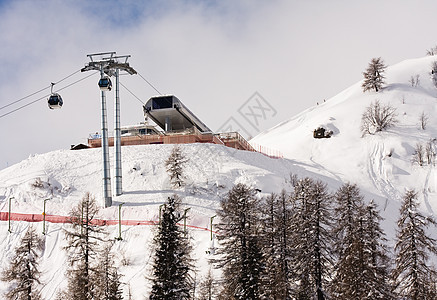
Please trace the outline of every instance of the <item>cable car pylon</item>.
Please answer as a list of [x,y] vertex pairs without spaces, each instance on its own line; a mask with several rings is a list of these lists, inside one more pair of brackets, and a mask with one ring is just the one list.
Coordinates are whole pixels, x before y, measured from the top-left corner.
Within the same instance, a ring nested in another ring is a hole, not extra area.
[[[83,68],[80,70],[83,72],[91,70],[96,70],[100,71],[101,77],[98,84],[101,91],[101,112],[102,134],[102,143],[103,175],[103,188],[104,208],[112,206],[112,201],[110,168],[109,153],[108,132],[107,123],[106,100],[106,91],[110,91],[112,87],[110,77],[116,75],[116,89],[115,114],[115,146],[115,180],[116,184],[115,193],[117,196],[122,194],[121,153],[121,146],[119,97],[118,93],[119,75],[120,70],[124,71],[132,75],[137,73],[129,64],[127,61],[130,55],[120,56],[115,56],[116,52],[106,52],[86,55],[90,58],[90,62]],[[101,60],[94,60],[97,56]],[[125,62],[120,62],[123,58]]]

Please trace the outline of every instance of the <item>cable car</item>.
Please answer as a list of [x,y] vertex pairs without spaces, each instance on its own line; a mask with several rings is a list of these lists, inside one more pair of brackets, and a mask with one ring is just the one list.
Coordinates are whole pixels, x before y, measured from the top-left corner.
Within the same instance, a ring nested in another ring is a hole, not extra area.
[[58,109],[62,107],[63,103],[62,97],[57,93],[53,93],[53,87],[55,84],[56,83],[51,83],[51,93],[49,98],[48,99],[48,105],[50,109]]
[[56,93],[52,93],[48,99],[48,105],[50,109],[58,109],[62,107],[63,103],[62,97],[58,94]]
[[112,87],[112,83],[109,77],[105,76],[106,77],[101,78],[98,83],[99,87],[101,91],[111,91]]

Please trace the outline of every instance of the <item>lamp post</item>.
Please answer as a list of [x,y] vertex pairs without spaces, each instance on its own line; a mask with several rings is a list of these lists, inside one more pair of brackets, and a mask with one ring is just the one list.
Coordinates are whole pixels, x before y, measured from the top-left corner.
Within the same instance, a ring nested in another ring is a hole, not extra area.
[[9,205],[8,220],[8,232],[11,233],[11,200],[15,198],[14,197],[10,197],[9,200]]
[[118,238],[115,239],[120,241],[122,240],[121,233],[121,210],[122,206],[126,203],[122,202],[124,203],[119,204],[119,234]]
[[50,200],[50,198],[46,198],[48,199],[44,199],[43,208],[43,229],[42,234],[44,235],[46,234],[45,229],[45,225],[46,209],[46,201]]
[[211,235],[211,242],[213,239],[213,219],[217,216],[215,215],[211,217],[210,220]]
[[187,232],[186,227],[186,216],[187,212],[192,208],[186,208],[184,211],[184,230],[185,236]]
[[159,207],[159,224],[161,224],[161,219],[162,207],[166,205],[165,204],[161,204]]
[[83,220],[84,208],[84,204],[82,201],[81,210],[81,218],[80,222],[81,226],[80,224],[81,228],[81,236],[83,233]]

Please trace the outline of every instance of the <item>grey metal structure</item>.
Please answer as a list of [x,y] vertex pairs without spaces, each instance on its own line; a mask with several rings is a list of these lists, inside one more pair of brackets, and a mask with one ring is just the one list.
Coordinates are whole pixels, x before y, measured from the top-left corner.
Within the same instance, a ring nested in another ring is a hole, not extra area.
[[121,135],[120,114],[120,110],[119,87],[119,69],[116,69],[116,94],[114,106],[115,115],[114,118],[114,126],[115,124],[114,134],[115,162],[115,167],[114,165],[115,173],[115,195],[118,196],[122,194],[122,173],[121,150]]
[[144,114],[151,119],[166,132],[182,130],[195,127],[201,132],[211,132],[211,130],[201,121],[174,95],[161,95],[159,96],[155,96],[149,99],[145,105],[143,106]]
[[[105,74],[112,76],[116,75],[116,95],[115,108],[116,146],[118,142],[120,147],[115,146],[115,153],[116,161],[115,165],[116,181],[116,195],[120,195],[122,192],[122,188],[121,184],[122,180],[121,173],[121,140],[120,127],[119,90],[118,84],[119,82],[119,70],[123,70],[132,75],[138,73],[126,62],[131,55],[123,56],[115,56],[116,52],[107,52],[86,55],[90,58],[90,62],[85,67],[81,69],[82,72],[92,70],[99,70],[101,75],[101,79],[105,78]],[[101,106],[102,136],[103,175],[103,187],[104,207],[108,207],[112,206],[112,195],[110,169],[108,135],[107,120],[106,99],[105,90],[102,89],[101,94]],[[96,61],[93,59],[96,57],[100,57],[102,59]],[[119,62],[120,59],[124,59],[124,62]]]
[[[104,208],[112,206],[111,184],[110,167],[109,152],[108,133],[107,120],[106,97],[106,92],[102,90],[101,93],[101,127],[102,141],[103,175],[103,192],[105,203]],[[100,74],[102,79],[104,77],[104,73],[103,66],[101,66]]]

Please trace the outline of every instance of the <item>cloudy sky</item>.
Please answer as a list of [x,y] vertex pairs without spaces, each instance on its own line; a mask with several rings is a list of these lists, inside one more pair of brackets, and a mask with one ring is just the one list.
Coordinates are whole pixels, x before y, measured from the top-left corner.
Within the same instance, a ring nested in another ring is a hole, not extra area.
[[[87,54],[99,52],[116,51],[118,55],[131,55],[130,64],[161,93],[176,95],[213,130],[240,125],[247,135],[255,135],[326,99],[330,98],[361,79],[363,71],[372,57],[382,57],[388,66],[406,59],[424,56],[427,49],[437,45],[435,30],[437,26],[437,0],[404,1],[400,0],[387,1],[377,0],[355,1],[340,0],[322,1],[313,0],[303,1],[292,0],[252,1],[225,0],[217,1],[145,1],[123,0],[90,1],[0,0],[0,108],[0,169],[25,159],[30,155],[58,149],[69,149],[71,144],[85,143],[89,134],[100,130],[100,103],[97,74],[76,72],[88,62]],[[135,124],[144,121],[141,102],[121,86],[122,125]],[[55,86],[55,90],[66,87],[60,92],[64,100],[64,108],[54,111],[48,109],[44,99],[15,112],[10,112],[50,93],[50,82],[57,82],[70,74],[74,75]],[[143,102],[158,93],[139,76],[121,76],[121,82]],[[110,132],[113,127],[112,117],[114,92],[107,94]],[[257,111],[262,117],[251,120],[244,117],[244,110],[256,111],[260,104],[266,109]],[[45,90],[13,105],[5,106],[41,89]]]

